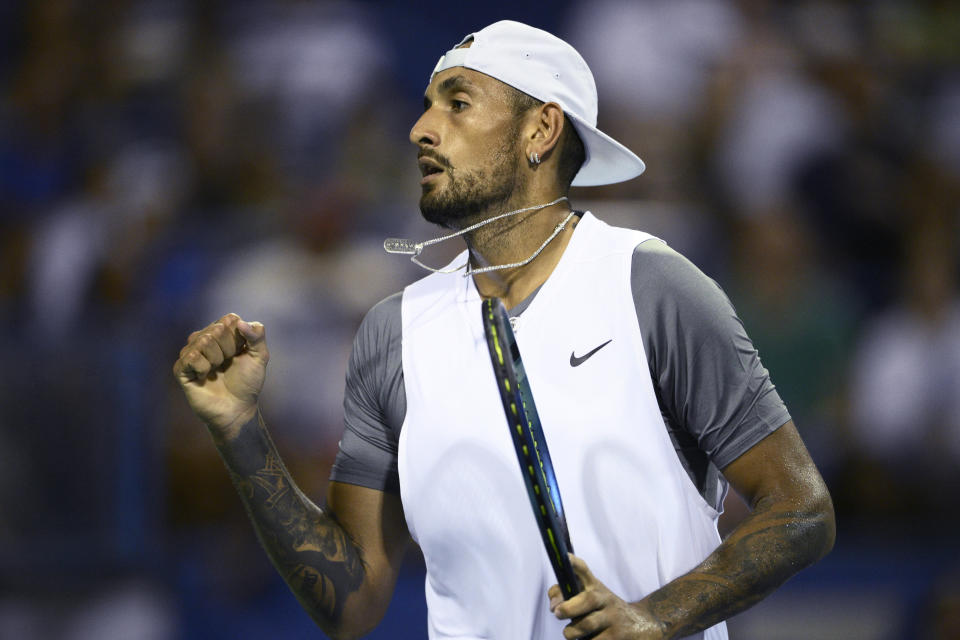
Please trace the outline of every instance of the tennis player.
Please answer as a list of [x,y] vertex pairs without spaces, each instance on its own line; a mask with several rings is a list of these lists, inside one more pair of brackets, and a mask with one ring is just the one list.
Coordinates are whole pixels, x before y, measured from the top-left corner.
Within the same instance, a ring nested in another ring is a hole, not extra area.
[[[831,497],[730,303],[716,284],[665,243],[644,233],[609,226],[589,212],[576,211],[566,198],[570,186],[606,184],[635,178],[645,167],[637,156],[596,128],[597,94],[591,71],[573,47],[546,32],[505,20],[470,35],[440,59],[426,89],[423,114],[410,131],[422,175],[420,208],[426,219],[465,239],[468,249],[449,265],[373,307],[358,330],[349,364],[345,396],[345,430],[323,508],[301,493],[283,466],[257,407],[268,358],[264,326],[230,314],[190,336],[173,369],[191,405],[212,435],[266,551],[303,606],[331,637],[355,638],[375,627],[387,608],[409,539],[419,544],[425,558],[429,637],[436,639],[727,638],[724,619],[751,606],[832,548],[835,528]],[[560,595],[538,532],[504,420],[481,325],[480,300],[501,297],[509,311],[555,467],[576,557],[571,561],[585,589],[566,601]],[[724,541],[715,525],[729,484],[749,503],[752,512]],[[387,249],[419,256],[419,250],[441,238],[423,242],[387,241]]]

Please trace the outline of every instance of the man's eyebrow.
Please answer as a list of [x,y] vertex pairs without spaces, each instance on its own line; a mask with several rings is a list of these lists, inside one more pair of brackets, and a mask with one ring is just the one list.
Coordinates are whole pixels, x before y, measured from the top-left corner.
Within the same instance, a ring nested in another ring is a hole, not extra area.
[[[476,87],[465,75],[457,75],[446,78],[438,86],[437,93],[446,93],[454,91],[467,90]],[[424,110],[428,109],[433,102],[426,96],[424,96]]]
[[439,84],[438,91],[445,92],[455,90],[461,90],[475,87],[474,86],[465,75],[458,75],[449,77]]

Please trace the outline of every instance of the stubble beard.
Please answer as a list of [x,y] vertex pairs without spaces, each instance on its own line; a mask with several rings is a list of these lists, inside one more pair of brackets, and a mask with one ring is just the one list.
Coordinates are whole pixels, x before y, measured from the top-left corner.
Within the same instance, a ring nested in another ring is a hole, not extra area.
[[515,136],[509,136],[495,154],[491,168],[474,171],[459,171],[447,165],[445,172],[447,184],[443,189],[434,185],[424,190],[420,200],[420,211],[427,221],[452,230],[459,230],[504,210],[507,204],[519,190],[523,178],[513,146]]

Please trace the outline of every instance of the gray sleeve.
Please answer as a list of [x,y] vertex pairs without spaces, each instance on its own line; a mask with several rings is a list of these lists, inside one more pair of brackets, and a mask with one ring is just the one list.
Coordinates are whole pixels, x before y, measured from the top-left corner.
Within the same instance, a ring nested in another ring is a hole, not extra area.
[[635,305],[652,377],[668,428],[685,433],[670,433],[675,443],[695,445],[717,468],[722,469],[791,418],[733,307],[721,288],[688,260],[661,241],[649,239],[634,250],[631,278]]
[[401,293],[397,293],[380,302],[369,311],[359,327],[348,363],[344,397],[344,432],[339,445],[339,450],[331,472],[331,480],[399,494],[399,481],[397,467],[397,444],[406,409],[406,402],[402,367],[401,334]]

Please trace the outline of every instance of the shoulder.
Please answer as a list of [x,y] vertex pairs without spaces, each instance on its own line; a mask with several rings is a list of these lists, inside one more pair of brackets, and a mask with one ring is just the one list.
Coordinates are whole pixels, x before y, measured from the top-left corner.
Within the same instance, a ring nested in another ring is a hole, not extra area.
[[632,259],[633,274],[635,283],[657,289],[671,288],[686,291],[690,288],[708,285],[713,288],[718,288],[717,284],[707,276],[692,262],[686,257],[672,248],[660,238],[652,238],[636,245],[633,250]]
[[399,291],[388,296],[377,303],[368,311],[363,322],[384,323],[389,323],[395,316],[400,316],[403,293],[403,291]]
[[392,294],[385,298],[372,307],[365,315],[358,331],[358,338],[377,341],[400,335],[402,325],[401,320],[401,310],[403,291]]
[[699,312],[708,318],[716,315],[725,316],[732,311],[729,300],[719,285],[686,257],[658,239],[651,239],[637,245],[633,250],[631,272],[631,285],[639,310],[641,300],[647,310],[665,306],[671,309],[681,308],[694,313]]
[[748,339],[729,299],[720,286],[683,255],[659,239],[642,242],[634,249],[631,271],[631,287],[639,326],[652,365],[665,366],[665,357],[678,356],[688,350],[694,351],[706,343],[717,347],[734,342],[746,346]]
[[370,381],[381,379],[398,360],[402,334],[401,311],[402,292],[398,292],[380,301],[369,310],[361,322],[355,337],[348,369],[348,382],[357,382],[357,377]]

